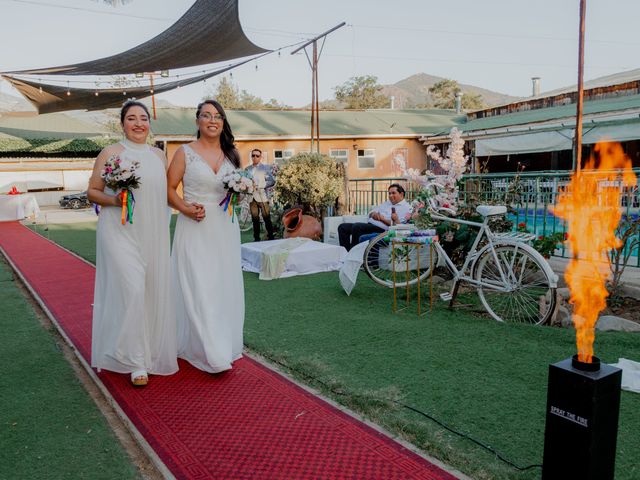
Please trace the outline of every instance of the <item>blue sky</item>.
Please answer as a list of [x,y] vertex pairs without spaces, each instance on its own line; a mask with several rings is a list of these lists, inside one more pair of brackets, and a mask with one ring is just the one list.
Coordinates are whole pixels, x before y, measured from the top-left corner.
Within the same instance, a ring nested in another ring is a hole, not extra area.
[[[578,0],[460,0],[448,2],[429,0],[396,0],[392,2],[373,0],[239,0],[241,22],[249,38],[264,48],[276,48],[308,38],[343,21],[349,24],[328,37],[320,62],[319,77],[321,99],[332,98],[334,87],[357,75],[376,75],[381,83],[394,83],[414,73],[424,72],[516,96],[530,96],[532,75],[541,77],[543,91],[575,84],[577,77]],[[148,39],[167,28],[189,8],[194,0],[134,0],[125,6],[114,8],[92,0],[0,0],[0,70],[49,66],[93,59],[123,51]],[[587,0],[585,80],[639,67],[637,23],[640,18],[640,0]],[[239,87],[265,99],[275,98],[295,107],[310,103],[310,69],[303,55],[292,56],[286,50],[280,57],[272,55],[247,65],[234,70],[233,80]],[[194,106],[216,79],[211,79],[209,85],[199,84],[159,96],[176,104]],[[2,81],[0,92],[17,93]]]

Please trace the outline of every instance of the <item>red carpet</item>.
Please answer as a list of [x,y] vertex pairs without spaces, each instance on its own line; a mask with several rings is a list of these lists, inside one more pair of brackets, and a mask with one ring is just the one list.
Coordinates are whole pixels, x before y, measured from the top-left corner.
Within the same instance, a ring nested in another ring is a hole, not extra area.
[[[451,475],[395,442],[298,387],[280,375],[250,359],[245,358],[235,363],[232,371],[218,375],[205,374],[181,361],[179,373],[169,377],[153,376],[147,388],[133,389],[127,376],[105,372],[98,375],[100,379],[160,458],[176,477],[182,479],[385,479],[455,479]],[[91,305],[93,297],[94,268],[16,222],[0,223],[0,246],[44,302],[84,358],[90,362],[91,326]]]

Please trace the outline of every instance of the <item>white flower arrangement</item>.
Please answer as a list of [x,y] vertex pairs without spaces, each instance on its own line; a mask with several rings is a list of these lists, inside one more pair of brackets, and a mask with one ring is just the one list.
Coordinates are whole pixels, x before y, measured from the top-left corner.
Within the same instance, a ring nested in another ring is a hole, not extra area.
[[232,193],[243,194],[250,194],[254,192],[254,182],[251,174],[243,170],[236,170],[233,172],[222,177],[223,187]]
[[[436,177],[430,170],[421,175],[417,169],[407,169],[404,160],[399,157],[394,159],[404,178],[421,186],[425,191],[418,195],[419,199],[413,202],[414,212],[426,211],[429,203],[434,208],[446,208],[456,212],[458,201],[458,183],[467,168],[468,156],[464,156],[464,142],[460,131],[454,127],[450,132],[451,141],[444,157],[439,150],[432,145],[427,147],[427,156],[439,164],[446,174]],[[432,191],[430,187],[436,182],[444,188]]]

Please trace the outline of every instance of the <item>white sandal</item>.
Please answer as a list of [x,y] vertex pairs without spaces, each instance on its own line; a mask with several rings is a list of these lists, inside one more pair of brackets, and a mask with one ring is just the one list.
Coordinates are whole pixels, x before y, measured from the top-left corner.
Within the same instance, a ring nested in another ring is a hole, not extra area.
[[138,370],[131,373],[131,381],[134,386],[146,386],[148,383],[148,375],[146,370]]

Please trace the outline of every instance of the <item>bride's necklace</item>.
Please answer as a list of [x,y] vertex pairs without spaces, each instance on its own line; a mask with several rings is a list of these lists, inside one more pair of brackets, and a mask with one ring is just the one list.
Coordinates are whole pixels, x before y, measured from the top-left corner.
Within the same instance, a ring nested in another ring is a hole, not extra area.
[[217,172],[219,172],[221,166],[224,159],[224,152],[221,148],[218,158],[214,161],[213,165],[214,173]]

